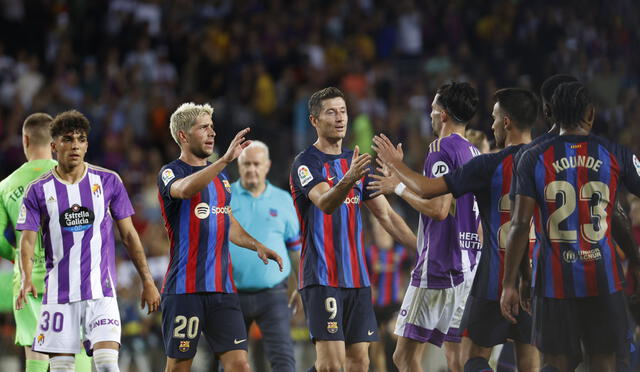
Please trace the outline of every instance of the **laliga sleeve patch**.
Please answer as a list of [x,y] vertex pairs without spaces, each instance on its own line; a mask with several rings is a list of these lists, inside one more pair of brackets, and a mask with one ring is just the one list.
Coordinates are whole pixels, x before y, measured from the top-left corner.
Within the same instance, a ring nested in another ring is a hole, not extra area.
[[17,224],[22,224],[26,222],[27,213],[26,212],[26,207],[23,202],[23,204],[21,204],[19,215],[17,220]]
[[447,164],[445,162],[441,161],[436,161],[438,162],[434,163],[431,170],[433,177],[439,177],[449,173],[449,168]]
[[640,162],[636,155],[634,153],[632,160],[633,158],[633,163],[636,170],[639,176],[640,176]]
[[162,172],[162,180],[165,186],[169,183],[168,182],[175,178],[175,174],[173,172],[169,167]]
[[313,177],[307,166],[303,165],[302,165],[298,168],[297,172],[300,182],[303,187],[310,183],[313,179]]

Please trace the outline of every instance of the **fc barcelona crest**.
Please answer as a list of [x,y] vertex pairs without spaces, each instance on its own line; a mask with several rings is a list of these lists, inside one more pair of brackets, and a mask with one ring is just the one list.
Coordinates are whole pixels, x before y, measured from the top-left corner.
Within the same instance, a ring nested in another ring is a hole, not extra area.
[[327,331],[332,334],[333,334],[337,333],[338,329],[338,323],[334,321],[330,321],[328,322],[327,323]]
[[190,346],[190,341],[180,341],[179,346],[178,348],[180,352],[186,352],[189,350]]
[[278,212],[277,209],[271,208],[269,209],[269,213],[272,217],[276,217],[278,216]]
[[224,179],[226,180],[222,180],[222,182],[225,188],[228,193],[231,193],[231,187],[228,181],[228,180]]

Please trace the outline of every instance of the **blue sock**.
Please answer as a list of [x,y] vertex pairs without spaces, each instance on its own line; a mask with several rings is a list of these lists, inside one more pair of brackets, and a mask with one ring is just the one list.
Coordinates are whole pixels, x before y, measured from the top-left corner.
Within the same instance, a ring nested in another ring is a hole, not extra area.
[[487,360],[481,357],[476,357],[468,359],[464,366],[464,372],[493,372]]

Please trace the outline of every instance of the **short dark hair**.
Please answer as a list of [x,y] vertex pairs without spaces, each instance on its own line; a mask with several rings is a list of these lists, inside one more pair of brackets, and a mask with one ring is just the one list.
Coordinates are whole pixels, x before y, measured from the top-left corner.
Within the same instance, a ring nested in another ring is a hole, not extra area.
[[538,101],[534,93],[527,89],[519,88],[504,88],[495,92],[494,96],[494,100],[499,103],[500,107],[514,123],[519,130],[530,130],[535,123],[538,115]]
[[437,102],[439,104],[447,111],[454,120],[460,123],[467,123],[475,114],[477,110],[479,101],[476,90],[469,83],[459,83],[453,82],[450,84],[446,84],[440,87],[436,92],[439,96]]
[[38,146],[46,145],[51,142],[50,127],[53,118],[48,113],[35,113],[28,116],[23,123],[23,132],[28,135],[31,143]]
[[560,84],[573,82],[577,82],[578,80],[577,78],[571,75],[565,74],[558,74],[551,76],[544,81],[541,87],[540,92],[543,104],[550,104],[553,94],[555,90]]
[[320,111],[322,107],[322,101],[326,100],[339,97],[344,99],[344,95],[338,88],[334,87],[327,87],[313,93],[308,102],[309,111],[312,116],[317,117],[320,115]]
[[69,110],[56,115],[51,124],[51,137],[55,139],[57,137],[61,135],[77,132],[83,133],[88,136],[91,128],[88,119],[83,114],[76,110]]
[[583,119],[586,112],[592,105],[592,99],[586,87],[581,82],[572,82],[559,85],[556,89],[552,97],[551,104],[551,108],[553,116],[558,124],[565,129],[572,129],[578,127]]

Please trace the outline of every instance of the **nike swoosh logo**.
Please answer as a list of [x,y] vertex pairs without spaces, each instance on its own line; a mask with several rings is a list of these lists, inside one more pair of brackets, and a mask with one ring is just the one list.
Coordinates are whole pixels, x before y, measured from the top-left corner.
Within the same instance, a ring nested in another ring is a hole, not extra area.
[[234,339],[234,344],[239,344],[245,341],[246,341],[246,339],[242,339],[240,340]]
[[337,176],[335,176],[327,178],[328,181],[334,180],[333,179]]
[[368,330],[370,331],[366,332],[368,333],[368,337],[369,336],[373,335],[375,331]]

